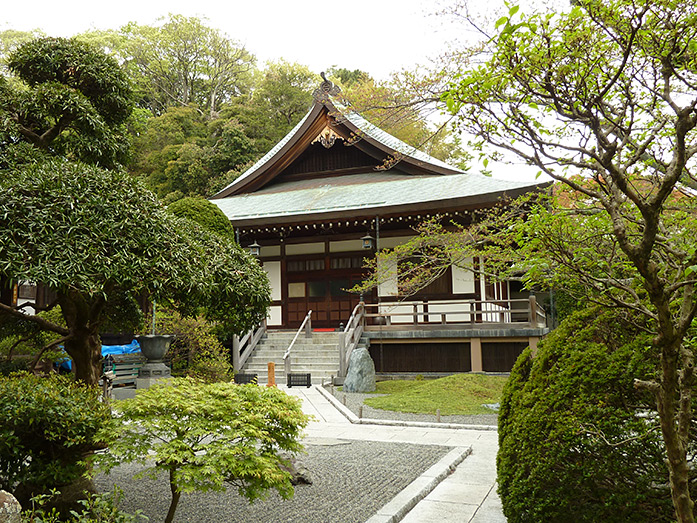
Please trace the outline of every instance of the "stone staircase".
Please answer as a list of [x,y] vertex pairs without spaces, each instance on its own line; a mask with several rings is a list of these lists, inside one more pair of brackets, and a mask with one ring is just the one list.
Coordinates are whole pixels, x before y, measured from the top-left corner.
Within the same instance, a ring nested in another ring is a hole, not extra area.
[[[292,349],[290,357],[292,373],[310,373],[312,384],[320,384],[322,380],[329,381],[332,376],[337,376],[339,371],[339,350],[338,346],[339,332],[313,332],[311,339],[301,332]],[[258,344],[255,351],[250,357],[242,368],[242,372],[258,374],[258,384],[268,384],[268,362],[275,362],[275,383],[286,384],[283,355],[292,341],[297,331],[269,330],[266,335]]]

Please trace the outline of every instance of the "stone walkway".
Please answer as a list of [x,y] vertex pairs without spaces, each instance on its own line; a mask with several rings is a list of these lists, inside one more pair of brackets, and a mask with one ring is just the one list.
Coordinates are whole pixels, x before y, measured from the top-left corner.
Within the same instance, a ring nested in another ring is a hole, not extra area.
[[395,442],[450,446],[453,450],[413,482],[369,519],[367,523],[384,523],[402,521],[406,523],[506,523],[496,491],[496,472],[497,432],[486,427],[465,428],[450,426],[444,427],[428,423],[414,423],[359,419],[319,386],[308,388],[282,388],[288,393],[299,397],[303,403],[303,410],[315,418],[306,429],[306,438]]

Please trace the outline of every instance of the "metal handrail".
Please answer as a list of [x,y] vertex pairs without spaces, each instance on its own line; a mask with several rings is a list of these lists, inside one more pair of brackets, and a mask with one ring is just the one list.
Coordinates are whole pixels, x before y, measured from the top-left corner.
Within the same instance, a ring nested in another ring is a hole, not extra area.
[[309,337],[311,336],[311,318],[312,310],[309,310],[294,337],[289,346],[285,352],[283,357],[284,363],[284,369],[287,376],[290,372],[290,361],[289,357],[293,346],[298,337],[304,328],[306,331],[306,336]]
[[359,302],[355,307],[351,315],[343,332],[340,333],[339,343],[340,355],[340,364],[339,375],[345,378],[348,368],[348,364],[351,354],[358,344],[362,335],[363,331],[365,316],[365,306],[364,302]]

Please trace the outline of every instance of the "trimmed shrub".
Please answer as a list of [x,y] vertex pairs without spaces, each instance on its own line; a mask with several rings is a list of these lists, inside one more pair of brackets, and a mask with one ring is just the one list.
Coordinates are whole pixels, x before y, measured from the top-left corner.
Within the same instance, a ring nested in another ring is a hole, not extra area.
[[89,457],[93,451],[105,448],[110,441],[109,434],[113,432],[114,422],[109,407],[100,400],[100,391],[76,382],[70,377],[58,376],[40,377],[27,373],[18,373],[8,377],[0,377],[0,483],[0,488],[14,493],[20,502],[25,506],[33,495],[46,493],[51,489],[75,483],[89,470]]
[[216,205],[201,197],[185,197],[175,201],[168,205],[167,211],[178,217],[187,219],[195,222],[205,229],[219,235],[235,241],[234,230],[231,223],[225,215]]
[[653,398],[634,388],[633,379],[650,379],[655,375],[658,359],[652,351],[649,337],[637,332],[612,314],[593,309],[574,313],[541,343],[534,359],[529,348],[518,358],[504,391],[499,418],[499,451],[497,459],[499,490],[505,514],[510,522],[598,522],[666,522],[674,520],[667,471]]
[[207,382],[228,381],[232,379],[233,371],[228,352],[215,334],[213,325],[202,317],[185,317],[174,311],[158,311],[156,317],[157,332],[176,335],[166,356],[169,361],[174,375],[195,377]]

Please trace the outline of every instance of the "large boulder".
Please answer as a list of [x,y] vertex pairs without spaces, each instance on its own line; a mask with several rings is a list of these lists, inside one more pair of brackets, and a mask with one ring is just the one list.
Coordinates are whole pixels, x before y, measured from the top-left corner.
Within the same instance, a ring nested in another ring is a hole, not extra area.
[[3,490],[0,490],[0,523],[21,523],[21,507],[18,501],[9,493]]
[[344,382],[343,387],[343,392],[356,392],[361,393],[372,392],[376,390],[375,366],[370,354],[366,348],[361,347],[356,349],[351,353],[347,375]]

